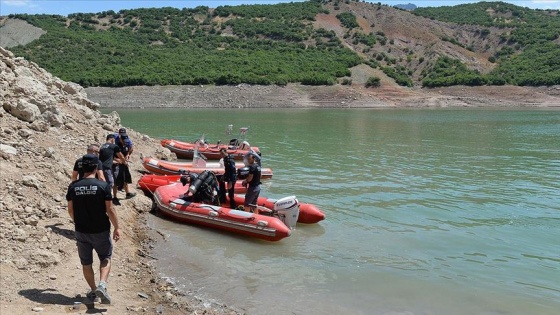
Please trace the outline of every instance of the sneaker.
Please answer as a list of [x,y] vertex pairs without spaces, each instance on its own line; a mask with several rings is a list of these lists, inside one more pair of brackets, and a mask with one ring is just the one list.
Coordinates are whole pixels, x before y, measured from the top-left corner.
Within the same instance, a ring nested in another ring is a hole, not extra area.
[[136,193],[132,192],[133,193],[127,193],[126,195],[126,199],[129,199],[134,197],[135,195],[136,197]]
[[114,205],[121,205],[121,204],[118,198],[113,198],[112,201]]
[[95,293],[95,295],[101,299],[101,303],[104,304],[111,304],[111,299],[107,292],[107,289],[103,286],[99,285],[96,290]]

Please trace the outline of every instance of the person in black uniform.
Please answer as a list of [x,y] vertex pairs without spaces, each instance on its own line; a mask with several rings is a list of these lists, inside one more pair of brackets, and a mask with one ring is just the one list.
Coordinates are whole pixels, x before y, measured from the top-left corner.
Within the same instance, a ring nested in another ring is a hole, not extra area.
[[[66,196],[68,203],[68,212],[74,223],[78,252],[84,277],[91,290],[86,294],[92,301],[97,295],[103,304],[110,304],[111,300],[107,292],[107,282],[111,267],[111,260],[113,248],[110,232],[112,223],[114,229],[112,239],[117,242],[120,238],[120,229],[117,214],[113,207],[111,189],[110,184],[95,178],[99,160],[97,155],[87,154],[82,157],[82,167],[84,171],[84,178],[73,182],[69,185]],[[93,268],[93,249],[97,253],[100,263],[99,275],[100,281],[96,287],[95,282],[95,274]]]
[[257,159],[260,160],[257,154],[253,152],[249,152],[247,156],[248,165],[249,169],[249,173],[246,180],[243,181],[243,187],[248,185],[247,190],[245,197],[244,205],[245,209],[249,209],[250,212],[257,213],[256,207],[261,188],[261,166],[257,163]]
[[189,175],[183,175],[180,180],[184,186],[189,183],[189,187],[183,198],[186,200],[198,203],[202,203],[216,205],[220,205],[219,198],[217,198],[219,191],[218,180],[213,171],[205,170],[199,174],[192,173]]
[[[136,193],[129,190],[129,186],[132,182],[132,177],[129,168],[127,164],[130,159],[131,155],[133,151],[133,142],[127,134],[125,128],[119,128],[119,134],[115,136],[115,144],[118,145],[127,163],[123,164],[115,164],[115,184],[119,190],[123,190],[124,188],[126,199],[130,199],[136,195]],[[117,197],[115,192],[115,197]]]
[[237,179],[237,172],[235,162],[233,155],[227,153],[227,148],[220,148],[220,154],[223,160],[224,170],[225,171],[220,181],[220,202],[223,203],[225,202],[226,192],[230,202],[230,209],[236,209],[236,203],[234,199],[234,191],[235,183]]
[[[84,177],[84,172],[82,168],[82,157],[80,157],[80,158],[76,160],[73,169],[72,178],[71,176],[72,181],[75,181]],[[99,155],[99,151],[100,149],[98,144],[90,144],[87,148],[87,154],[92,154]],[[105,181],[105,178],[103,172],[102,162],[100,161],[99,161],[97,170],[96,175],[95,177],[101,180]]]
[[115,144],[115,138],[114,134],[108,134],[106,138],[106,143],[100,146],[99,159],[101,160],[103,167],[103,173],[107,182],[110,184],[113,189],[113,203],[116,205],[120,205],[120,201],[117,197],[117,187],[115,184],[115,180],[116,176],[114,171],[117,170],[116,165],[121,164],[126,164],[127,162],[118,145]]

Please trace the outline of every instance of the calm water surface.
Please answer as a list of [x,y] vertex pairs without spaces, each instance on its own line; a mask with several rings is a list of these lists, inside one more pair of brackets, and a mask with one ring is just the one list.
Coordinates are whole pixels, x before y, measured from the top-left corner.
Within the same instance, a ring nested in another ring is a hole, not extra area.
[[452,110],[291,109],[285,110],[192,110],[154,110],[118,110],[124,125],[154,137],[193,140],[203,134],[212,142],[233,138],[224,134],[226,126],[251,127],[247,139],[263,151],[263,166],[274,168],[274,178],[266,183],[261,195],[276,198],[294,194],[302,201],[316,204],[326,212],[327,220],[315,225],[298,225],[292,236],[275,244],[151,217],[150,225],[169,236],[154,250],[162,275],[173,280],[182,291],[207,301],[233,305],[249,314],[557,314],[560,307],[560,110],[490,110],[486,109]]

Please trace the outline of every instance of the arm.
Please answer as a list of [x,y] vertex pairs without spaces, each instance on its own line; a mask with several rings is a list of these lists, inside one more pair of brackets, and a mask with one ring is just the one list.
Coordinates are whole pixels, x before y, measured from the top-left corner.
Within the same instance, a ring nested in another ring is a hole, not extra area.
[[103,181],[107,181],[106,180],[104,176],[103,170],[98,169],[97,171],[97,175],[98,179],[99,179]]
[[249,174],[246,180],[243,181],[243,186],[247,186],[252,180],[253,178],[253,174]]
[[118,217],[115,210],[114,209],[113,205],[112,200],[106,200],[105,202],[106,212],[108,216],[110,221],[114,228],[113,235],[113,240],[118,241],[120,238],[120,230],[119,226]]
[[132,154],[133,150],[134,150],[132,141],[130,141],[130,144],[128,153],[126,157],[128,160]]
[[72,222],[74,219],[74,213],[73,204],[71,200],[69,201],[68,202],[68,211],[70,218],[71,216]]
[[118,151],[117,156],[120,159],[121,163],[119,164],[126,164],[127,159],[126,161],[126,159],[122,153],[123,152],[119,152]]
[[72,182],[76,181],[78,178],[79,174],[78,169],[79,171],[79,164],[78,164],[80,160],[77,160],[74,164],[71,179]]

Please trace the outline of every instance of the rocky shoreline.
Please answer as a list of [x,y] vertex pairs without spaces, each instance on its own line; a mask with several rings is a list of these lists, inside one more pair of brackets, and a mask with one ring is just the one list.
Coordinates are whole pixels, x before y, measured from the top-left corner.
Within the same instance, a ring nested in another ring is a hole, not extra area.
[[494,86],[471,87],[459,86],[433,89],[407,88],[393,85],[388,78],[382,79],[382,86],[378,88],[365,88],[359,79],[366,76],[358,74],[367,70],[358,66],[353,71],[353,86],[304,86],[297,84],[290,84],[284,87],[274,86],[252,86],[245,84],[234,86],[144,86],[115,88],[95,87],[85,89],[89,98],[98,103],[104,108],[281,108],[398,108],[417,107],[424,108],[469,107],[484,107],[509,108],[513,107],[544,108],[560,107],[560,86],[544,87]]
[[[124,199],[124,193],[118,193],[122,204],[116,208],[122,228],[121,240],[116,243],[108,285],[108,289],[114,302],[113,305],[89,304],[85,298],[87,286],[83,277],[75,244],[73,223],[68,215],[65,197],[75,159],[85,154],[86,146],[92,143],[103,143],[106,135],[122,127],[118,113],[100,114],[98,103],[91,101],[81,86],[60,80],[33,63],[14,56],[11,52],[0,47],[0,101],[2,105],[0,112],[0,188],[3,192],[0,196],[0,305],[0,313],[21,314],[109,313],[122,314],[155,313],[160,314],[240,314],[228,306],[211,304],[180,293],[166,279],[161,279],[152,264],[157,258],[149,254],[156,241],[165,242],[165,235],[148,227],[146,220],[152,205],[151,199],[141,194],[131,199]],[[160,146],[159,141],[130,129],[128,133],[135,145],[134,159],[130,163],[133,182],[137,181],[143,168],[139,158],[140,154],[171,159],[171,153]]]

